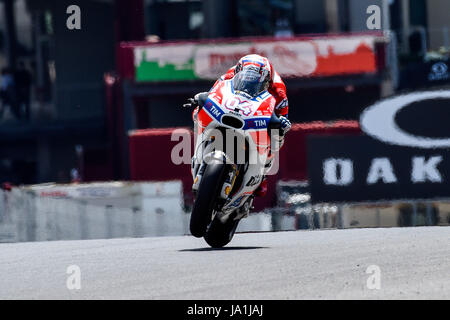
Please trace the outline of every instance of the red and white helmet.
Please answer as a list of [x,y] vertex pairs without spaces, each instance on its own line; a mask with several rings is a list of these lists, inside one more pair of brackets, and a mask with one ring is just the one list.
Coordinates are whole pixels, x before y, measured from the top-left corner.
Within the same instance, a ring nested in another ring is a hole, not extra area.
[[244,67],[252,65],[260,68],[260,73],[265,76],[269,79],[272,79],[273,73],[272,67],[268,59],[265,57],[255,54],[250,54],[241,58],[238,62],[235,69],[235,74],[241,71]]
[[243,91],[250,95],[254,95],[266,90],[269,86],[272,79],[273,72],[272,71],[272,67],[268,59],[256,54],[252,54],[244,56],[240,59],[235,68],[234,75],[235,73],[234,82],[235,90]]

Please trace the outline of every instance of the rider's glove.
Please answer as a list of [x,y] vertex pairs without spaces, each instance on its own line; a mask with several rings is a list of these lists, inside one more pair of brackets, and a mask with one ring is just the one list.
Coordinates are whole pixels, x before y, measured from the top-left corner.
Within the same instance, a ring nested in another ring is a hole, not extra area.
[[281,130],[283,131],[283,135],[285,135],[291,128],[291,122],[288,120],[289,119],[283,116],[280,116],[279,118],[281,122]]

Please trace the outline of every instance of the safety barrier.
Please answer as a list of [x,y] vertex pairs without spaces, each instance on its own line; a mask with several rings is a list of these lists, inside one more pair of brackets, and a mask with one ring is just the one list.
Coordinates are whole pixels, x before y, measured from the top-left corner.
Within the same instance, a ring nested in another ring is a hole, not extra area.
[[[0,242],[12,242],[62,240],[103,239],[112,238],[189,235],[189,223],[190,213],[189,208],[183,208],[183,198],[182,183],[178,181],[167,181],[165,182],[142,182],[138,183],[116,182],[65,185],[47,184],[15,188],[10,191],[0,191]],[[275,222],[271,211],[252,214],[241,222],[236,232],[249,232],[272,231],[274,224],[280,226],[282,230],[295,230],[295,222],[293,217],[287,216],[281,217]]]
[[15,188],[8,192],[3,190],[0,196],[0,242],[28,241],[64,240],[130,237],[183,235],[188,233],[187,216],[182,207],[182,197],[181,182],[176,181],[168,182],[124,183],[119,182],[72,185],[43,185]]
[[[182,187],[180,181],[164,182],[124,183],[120,182],[71,185],[43,185],[15,188],[10,191],[0,191],[0,242],[99,239],[111,238],[188,235],[190,212],[182,207]],[[342,205],[326,204],[310,205],[307,193],[293,192],[275,207],[251,214],[240,222],[237,232],[253,232],[282,231],[308,229],[414,226],[437,225],[450,225],[450,202],[403,203],[351,204]],[[280,182],[279,186],[297,186],[298,182]]]

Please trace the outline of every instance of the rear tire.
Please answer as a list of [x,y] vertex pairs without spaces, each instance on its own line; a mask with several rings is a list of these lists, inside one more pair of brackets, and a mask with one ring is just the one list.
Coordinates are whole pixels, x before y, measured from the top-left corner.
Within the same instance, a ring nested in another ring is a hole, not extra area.
[[234,220],[233,215],[223,224],[216,216],[211,223],[204,237],[205,241],[213,248],[220,248],[228,244],[232,239],[237,228],[238,224],[240,220]]
[[206,166],[197,194],[193,207],[190,222],[190,231],[192,235],[199,238],[204,236],[208,226],[211,222],[214,209],[218,199],[220,190],[224,182],[226,170],[225,171],[226,165],[218,160],[214,160]]

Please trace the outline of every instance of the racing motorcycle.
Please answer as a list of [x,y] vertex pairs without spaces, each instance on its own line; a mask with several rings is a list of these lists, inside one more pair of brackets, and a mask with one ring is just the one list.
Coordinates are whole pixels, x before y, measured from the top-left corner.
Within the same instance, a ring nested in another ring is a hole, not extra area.
[[190,233],[196,237],[203,237],[212,248],[222,247],[229,243],[233,237],[240,220],[248,215],[252,207],[255,191],[274,164],[275,154],[282,138],[281,121],[274,113],[275,99],[267,90],[267,86],[261,83],[248,81],[249,77],[242,71],[232,79],[220,82],[207,93],[198,94],[195,100],[199,110],[196,115],[194,132],[195,140],[192,167],[194,202],[190,220]]

